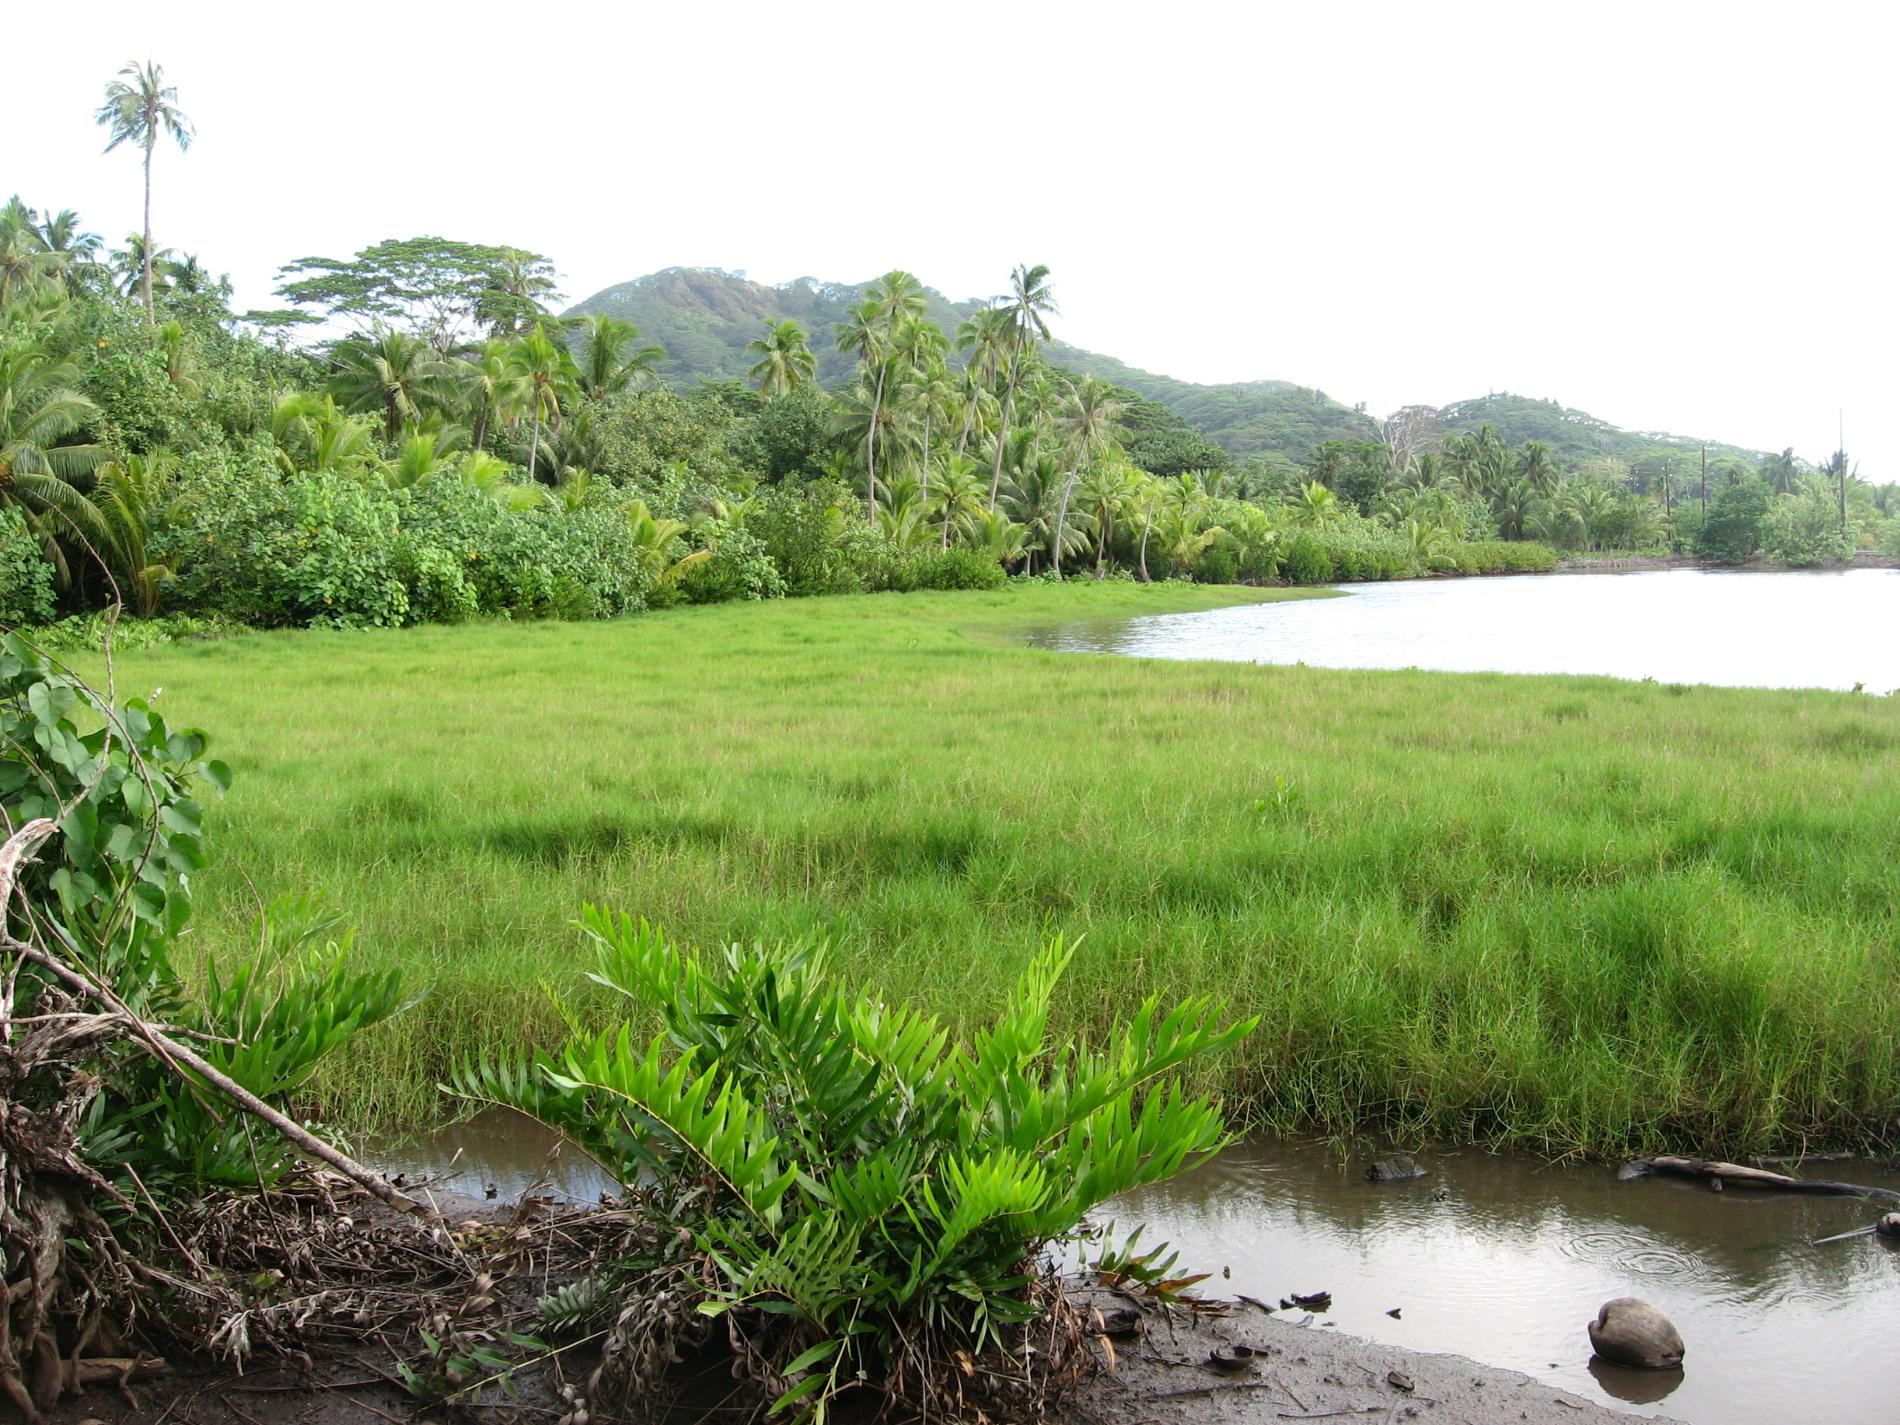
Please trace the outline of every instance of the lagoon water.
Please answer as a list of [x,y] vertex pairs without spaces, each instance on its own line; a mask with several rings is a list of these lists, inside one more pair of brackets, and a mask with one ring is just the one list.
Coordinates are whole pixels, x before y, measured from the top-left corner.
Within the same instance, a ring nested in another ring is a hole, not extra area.
[[1674,570],[1411,581],[1349,586],[1343,597],[1246,605],[1193,613],[1068,623],[1035,632],[1026,640],[1038,647],[1145,657],[1376,668],[1583,674],[1734,686],[1808,687],[1888,693],[1900,687],[1900,569],[1859,569],[1813,573]]

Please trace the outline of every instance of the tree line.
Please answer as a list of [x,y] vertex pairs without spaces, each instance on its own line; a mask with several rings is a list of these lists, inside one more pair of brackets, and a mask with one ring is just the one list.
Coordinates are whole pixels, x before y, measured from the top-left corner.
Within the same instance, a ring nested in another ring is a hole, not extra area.
[[[901,268],[883,274],[830,333],[773,318],[750,346],[750,380],[672,391],[654,375],[665,353],[614,316],[562,317],[553,260],[520,247],[425,236],[381,241],[346,258],[302,256],[279,269],[278,309],[233,312],[229,282],[152,239],[152,159],[163,135],[186,147],[194,130],[158,65],[128,65],[109,85],[97,117],[110,142],[142,151],[146,223],[113,249],[68,209],[37,211],[15,196],[0,212],[0,546],[0,619],[29,623],[123,599],[138,609],[264,623],[394,623],[484,615],[606,616],[662,602],[869,589],[988,586],[1008,575],[1307,581],[1549,566],[1548,549],[1686,550],[1717,559],[1823,563],[1897,535],[1889,493],[1855,479],[1842,455],[1818,473],[1783,455],[1750,470],[1726,456],[1713,471],[1562,462],[1540,441],[1509,448],[1492,428],[1443,432],[1429,408],[1408,408],[1375,425],[1380,438],[1320,442],[1302,467],[1232,460],[1152,402],[1051,362],[1049,320],[1059,312],[1048,267],[1019,265],[1003,293],[948,332],[926,316],[922,282]],[[814,340],[855,358],[842,388],[819,387]]]

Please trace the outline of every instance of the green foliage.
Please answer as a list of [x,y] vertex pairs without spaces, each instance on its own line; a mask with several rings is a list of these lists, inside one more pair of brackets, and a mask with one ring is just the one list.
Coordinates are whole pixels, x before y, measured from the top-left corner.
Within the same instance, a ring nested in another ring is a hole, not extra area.
[[800,943],[700,957],[680,952],[657,928],[589,908],[582,922],[601,953],[597,981],[664,1025],[658,1037],[637,1042],[627,1024],[572,1040],[557,1054],[463,1066],[455,1082],[464,1097],[510,1104],[551,1121],[628,1181],[657,1181],[662,1202],[692,1186],[686,1217],[717,1276],[702,1311],[731,1317],[771,1360],[785,1387],[773,1408],[817,1411],[860,1377],[879,1381],[924,1357],[1000,1345],[1008,1327],[1034,1317],[1027,1288],[1043,1245],[1072,1237],[1086,1211],[1117,1193],[1170,1176],[1223,1144],[1222,1118],[1210,1102],[1183,1093],[1176,1072],[1241,1040],[1253,1021],[1219,1029],[1211,1002],[1192,999],[1167,1012],[1151,997],[1097,1047],[1049,1043],[1050,1003],[1074,950],[1054,941],[1031,963],[996,1019],[965,1046],[931,1016],[842,990],[823,947]]
[[347,259],[305,256],[280,269],[278,293],[295,306],[310,309],[329,319],[347,319],[366,331],[379,324],[399,325],[446,351],[477,321],[495,330],[512,331],[541,313],[540,298],[552,293],[552,264],[542,256],[516,248],[469,243],[433,236],[381,241]]
[[682,574],[677,585],[687,602],[704,604],[740,600],[778,599],[787,593],[784,579],[760,538],[744,526],[713,518],[701,525],[697,533],[706,540],[711,556]]
[[[786,595],[796,597],[862,592],[868,587],[870,571],[881,566],[887,552],[882,537],[864,520],[856,500],[840,481],[826,478],[804,483],[795,482],[763,489],[755,498],[747,519],[747,529],[758,539],[781,573]],[[779,406],[793,397],[772,403]]]
[[54,568],[43,558],[41,542],[28,531],[23,513],[17,508],[0,507],[0,627],[38,624],[50,620],[54,614]]
[[888,550],[876,564],[867,581],[867,588],[874,591],[911,592],[922,590],[990,590],[1002,588],[1007,583],[1007,575],[995,558],[985,551],[966,547],[954,547],[947,550],[932,549]]
[[1844,563],[1853,551],[1853,530],[1842,525],[1835,497],[1817,480],[1804,481],[1795,492],[1772,498],[1760,527],[1761,554],[1772,562],[1798,567]]
[[1556,551],[1545,545],[1532,542],[1485,540],[1454,543],[1447,548],[1446,557],[1458,572],[1464,574],[1532,573],[1550,572],[1557,567],[1559,560]]
[[1412,547],[1399,533],[1371,521],[1349,516],[1334,526],[1290,529],[1282,536],[1278,546],[1280,576],[1296,584],[1381,580],[1406,577],[1412,570]]
[[[36,931],[136,1013],[192,1035],[204,1059],[259,1096],[284,1104],[304,1088],[319,1060],[402,1007],[399,972],[359,973],[349,965],[348,941],[315,944],[339,923],[303,902],[273,904],[233,963],[208,962],[204,994],[191,995],[172,963],[172,949],[191,909],[192,878],[204,867],[198,785],[227,789],[231,774],[222,762],[207,759],[208,737],[196,729],[172,729],[148,703],[134,699],[118,707],[14,633],[0,639],[0,830],[42,817],[57,820],[58,832],[19,881]],[[254,1142],[247,1120],[123,1040],[102,1039],[88,1066],[100,1083],[80,1126],[84,1159],[110,1177],[131,1166],[145,1190],[163,1197],[217,1183],[253,1185],[279,1178],[292,1160],[274,1134]],[[29,1017],[49,983],[37,966],[22,966],[17,1013]],[[29,1076],[9,1090],[32,1107],[58,1090]]]
[[1698,530],[1696,552],[1703,557],[1723,564],[1741,564],[1753,557],[1760,550],[1764,523],[1772,496],[1766,483],[1757,477],[1747,476],[1721,490],[1711,502],[1708,517]]

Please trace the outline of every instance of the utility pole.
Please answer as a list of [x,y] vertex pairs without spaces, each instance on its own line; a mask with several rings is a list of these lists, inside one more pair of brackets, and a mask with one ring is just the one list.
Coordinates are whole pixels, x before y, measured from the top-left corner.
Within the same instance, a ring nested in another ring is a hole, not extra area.
[[1844,411],[1837,410],[1837,449],[1836,460],[1839,496],[1839,526],[1841,533],[1845,533],[1845,490],[1847,475],[1847,461],[1844,444]]

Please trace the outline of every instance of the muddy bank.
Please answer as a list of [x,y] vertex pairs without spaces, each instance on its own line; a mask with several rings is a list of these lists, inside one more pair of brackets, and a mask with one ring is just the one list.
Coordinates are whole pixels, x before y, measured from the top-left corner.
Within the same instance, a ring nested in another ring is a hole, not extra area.
[[[1305,1419],[1443,1422],[1449,1425],[1520,1425],[1524,1421],[1626,1422],[1639,1417],[1606,1408],[1522,1375],[1455,1356],[1406,1351],[1339,1333],[1320,1324],[1301,1325],[1241,1303],[1228,1316],[1171,1322],[1150,1317],[1147,1331],[1115,1348],[1115,1364],[1086,1383],[1060,1418],[1111,1425],[1151,1421],[1235,1425]],[[1209,1361],[1210,1352],[1230,1353],[1239,1344],[1266,1354],[1241,1374],[1217,1370]],[[1641,1395],[1643,1374],[1602,1367],[1630,1378],[1623,1389]]]
[[[1521,1375],[1455,1356],[1420,1353],[1383,1346],[1315,1325],[1299,1326],[1238,1302],[1227,1316],[1209,1318],[1148,1311],[1141,1334],[1102,1347],[1097,1371],[1044,1418],[1076,1425],[1142,1425],[1146,1422],[1209,1422],[1213,1425],[1266,1425],[1298,1419],[1441,1422],[1445,1425],[1521,1425],[1522,1421],[1627,1422],[1638,1417],[1610,1410]],[[102,1388],[67,1403],[47,1420],[62,1425],[346,1425],[433,1420],[441,1416],[401,1390],[387,1363],[366,1355],[319,1364],[316,1377],[278,1368],[240,1378],[227,1372],[132,1383],[126,1396]],[[721,1416],[718,1371],[709,1369],[643,1420],[669,1424]],[[557,1420],[565,1403],[545,1389],[531,1389],[525,1396],[481,1413],[505,1418]],[[1229,1354],[1241,1344],[1261,1353],[1243,1373],[1227,1374],[1208,1364],[1211,1351]],[[1121,1300],[1101,1292],[1095,1298],[1106,1313],[1124,1306]],[[618,1417],[595,1412],[602,1425]]]

